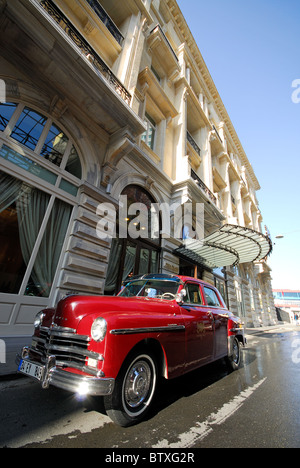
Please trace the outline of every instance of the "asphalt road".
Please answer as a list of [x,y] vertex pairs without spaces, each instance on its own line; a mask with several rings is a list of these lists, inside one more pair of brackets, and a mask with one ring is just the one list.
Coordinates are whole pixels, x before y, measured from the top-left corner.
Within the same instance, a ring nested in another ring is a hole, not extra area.
[[80,401],[70,394],[55,388],[43,390],[34,382],[23,377],[13,380],[0,380],[0,447],[61,448],[82,447],[120,449],[146,448],[166,450],[177,449],[236,447],[247,448],[300,448],[300,331],[300,327],[274,331],[248,337],[248,346],[243,351],[243,365],[239,371],[230,374],[222,360],[176,380],[163,383],[158,392],[153,412],[146,421],[137,426],[124,429],[113,424],[105,414],[101,398],[90,398]]

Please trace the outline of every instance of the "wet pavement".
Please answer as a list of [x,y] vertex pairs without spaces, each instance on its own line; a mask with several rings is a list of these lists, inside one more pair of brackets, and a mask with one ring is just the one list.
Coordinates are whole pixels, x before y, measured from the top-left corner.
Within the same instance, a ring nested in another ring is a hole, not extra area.
[[222,360],[173,381],[163,381],[157,393],[154,408],[147,420],[137,426],[125,429],[115,426],[106,415],[101,398],[88,398],[80,401],[67,392],[54,388],[44,391],[35,382],[23,377],[12,379],[0,379],[0,447],[70,447],[129,448],[176,449],[223,447],[241,447],[300,448],[300,327],[285,326],[274,329],[268,329],[257,334],[248,335],[248,345],[243,351],[243,364],[239,371],[230,373]]

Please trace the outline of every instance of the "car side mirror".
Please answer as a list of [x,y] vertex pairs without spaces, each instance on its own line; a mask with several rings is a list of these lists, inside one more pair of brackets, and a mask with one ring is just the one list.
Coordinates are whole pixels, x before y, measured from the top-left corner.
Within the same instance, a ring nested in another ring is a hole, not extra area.
[[184,301],[185,296],[186,298],[187,293],[185,289],[182,289],[176,296],[176,301],[178,304],[182,304]]

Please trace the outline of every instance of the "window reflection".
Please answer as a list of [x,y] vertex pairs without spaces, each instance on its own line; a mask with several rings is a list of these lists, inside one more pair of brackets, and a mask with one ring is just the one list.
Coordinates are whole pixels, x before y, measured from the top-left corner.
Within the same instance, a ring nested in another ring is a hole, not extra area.
[[68,141],[67,137],[56,125],[52,124],[51,128],[47,136],[41,152],[41,155],[54,164],[60,166]]
[[14,129],[11,134],[12,138],[34,151],[45,125],[47,118],[43,116],[37,112],[25,107]]

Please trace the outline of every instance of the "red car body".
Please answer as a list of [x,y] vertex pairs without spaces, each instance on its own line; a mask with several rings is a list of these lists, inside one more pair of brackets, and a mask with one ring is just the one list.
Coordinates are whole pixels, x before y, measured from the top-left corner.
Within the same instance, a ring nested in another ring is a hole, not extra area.
[[[169,275],[145,275],[131,280],[118,296],[69,296],[61,300],[55,308],[43,310],[37,317],[31,346],[24,348],[17,361],[19,371],[38,380],[44,388],[53,385],[73,392],[104,396],[108,413],[114,421],[124,426],[138,422],[144,417],[150,406],[159,376],[172,379],[209,363],[225,357],[235,370],[240,365],[240,344],[245,344],[244,331],[240,319],[228,311],[220,294],[213,286],[193,278]],[[134,291],[139,291],[139,295],[132,295]]]

